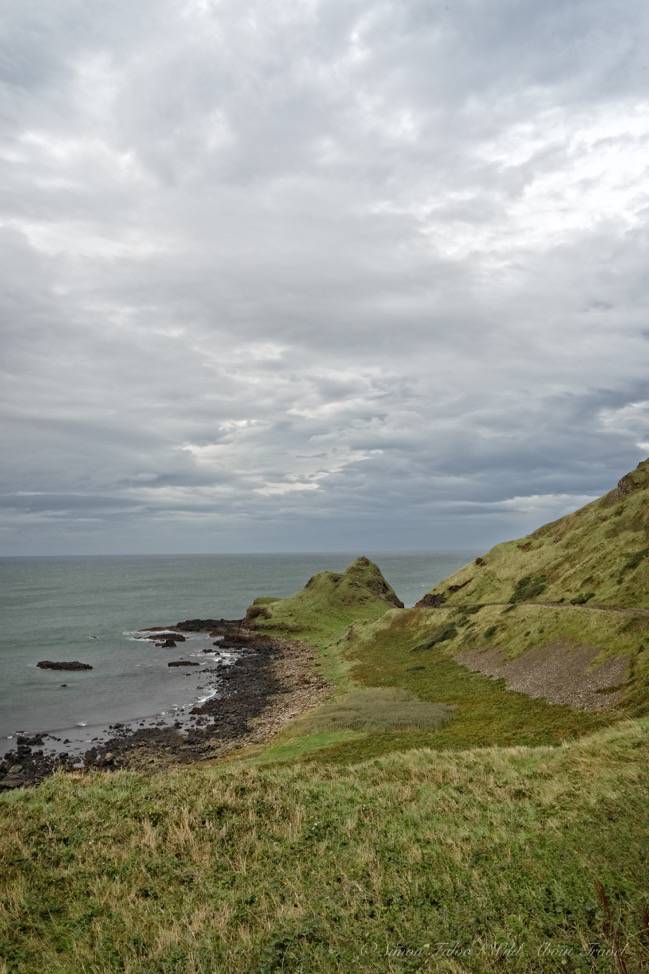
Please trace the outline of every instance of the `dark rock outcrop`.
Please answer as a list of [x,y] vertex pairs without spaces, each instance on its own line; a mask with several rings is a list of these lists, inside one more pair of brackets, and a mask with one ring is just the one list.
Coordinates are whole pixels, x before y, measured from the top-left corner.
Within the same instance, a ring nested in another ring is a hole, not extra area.
[[172,628],[185,632],[200,632],[218,630],[235,625],[240,624],[240,620],[227,620],[222,618],[220,619],[192,619],[179,622]]
[[445,604],[448,595],[453,594],[459,591],[469,584],[473,579],[469,579],[459,584],[450,584],[445,592],[436,592],[428,593],[421,598],[415,605],[415,607],[434,608],[439,608]]
[[646,489],[649,484],[649,459],[640,462],[636,468],[623,476],[618,482],[615,488],[607,493],[602,499],[603,506],[609,506],[618,503],[631,494],[638,490]]
[[37,667],[43,669],[76,671],[81,670],[91,670],[94,668],[89,664],[76,661],[56,661],[44,660],[37,663]]
[[428,593],[421,598],[416,604],[416,607],[433,608],[437,608],[443,606],[446,601],[446,595],[443,593]]
[[162,629],[157,631],[143,630],[147,632],[147,635],[139,638],[142,638],[153,641],[157,641],[172,640],[176,642],[182,642],[186,641],[186,637],[180,633],[174,632],[170,630]]
[[196,661],[186,660],[177,660],[168,662],[168,667],[176,667],[197,666],[200,664]]
[[453,584],[449,585],[447,591],[450,593],[454,593],[459,591],[467,586],[474,579],[470,578],[459,584]]

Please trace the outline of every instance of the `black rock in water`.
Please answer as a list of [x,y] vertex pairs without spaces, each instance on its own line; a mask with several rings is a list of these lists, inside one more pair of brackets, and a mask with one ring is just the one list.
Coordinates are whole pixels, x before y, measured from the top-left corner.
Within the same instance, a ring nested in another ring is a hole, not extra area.
[[94,668],[89,664],[76,661],[67,662],[65,661],[56,661],[44,660],[37,663],[37,667],[42,669],[63,670],[69,670],[73,671],[80,670],[91,670]]
[[196,632],[209,631],[215,629],[219,630],[224,627],[229,627],[241,625],[242,620],[210,619],[193,619],[176,623],[176,625],[172,628],[187,632]]

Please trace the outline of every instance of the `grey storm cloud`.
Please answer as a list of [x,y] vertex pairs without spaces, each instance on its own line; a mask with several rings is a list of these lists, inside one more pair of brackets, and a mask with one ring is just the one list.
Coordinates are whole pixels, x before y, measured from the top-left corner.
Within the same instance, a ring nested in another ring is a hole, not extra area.
[[642,2],[531,0],[392,0],[114,0],[6,0],[0,11],[0,297],[3,459],[0,487],[0,553],[449,548],[477,550],[575,508],[601,492],[649,452],[649,71],[649,8]]

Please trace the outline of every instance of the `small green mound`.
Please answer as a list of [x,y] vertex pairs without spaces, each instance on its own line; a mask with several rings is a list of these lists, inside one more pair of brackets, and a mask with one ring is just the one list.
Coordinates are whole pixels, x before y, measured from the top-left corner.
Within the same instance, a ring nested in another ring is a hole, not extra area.
[[271,618],[271,613],[269,606],[279,601],[279,598],[271,597],[257,597],[248,609],[246,615],[246,622],[249,624],[256,620],[263,619],[267,619]]

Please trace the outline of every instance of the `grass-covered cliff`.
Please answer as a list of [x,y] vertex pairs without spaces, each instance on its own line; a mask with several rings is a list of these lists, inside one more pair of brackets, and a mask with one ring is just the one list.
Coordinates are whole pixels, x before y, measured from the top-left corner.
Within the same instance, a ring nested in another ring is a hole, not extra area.
[[649,461],[644,461],[603,497],[577,511],[540,528],[524,538],[500,544],[432,589],[418,604],[418,609],[431,611],[428,638],[457,661],[478,672],[505,680],[506,686],[546,700],[588,710],[607,712],[610,720],[618,713],[639,714],[649,710]]
[[615,488],[598,500],[556,521],[541,527],[526,537],[498,545],[431,590],[421,603],[431,605],[459,605],[494,602],[552,602],[640,607],[649,607],[649,460],[645,460],[632,472],[623,477]]

